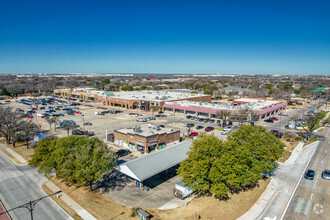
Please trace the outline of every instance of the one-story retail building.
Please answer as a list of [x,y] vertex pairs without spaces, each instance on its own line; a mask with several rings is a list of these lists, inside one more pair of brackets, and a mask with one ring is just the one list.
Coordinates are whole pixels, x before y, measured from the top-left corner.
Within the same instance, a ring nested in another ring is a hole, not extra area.
[[164,149],[167,145],[171,143],[180,141],[180,131],[171,129],[163,128],[153,125],[149,125],[145,124],[140,126],[135,126],[132,128],[119,129],[114,131],[114,141],[117,145],[127,147],[132,150],[141,152],[142,153],[150,153],[151,151]]
[[186,92],[188,90],[182,90],[182,92],[179,90],[143,90],[120,92],[110,92],[98,91],[91,88],[77,88],[73,89],[58,89],[54,90],[54,95],[63,97],[67,97],[93,102],[100,103],[104,106],[112,106],[121,107],[127,109],[133,109],[150,110],[150,106],[157,106],[162,107],[166,102],[181,101],[185,100],[203,102],[211,102],[211,96],[203,94]]
[[[244,117],[249,117],[251,121],[256,121],[263,118],[273,115],[285,109],[288,102],[281,100],[261,99],[251,98],[242,98],[234,100],[230,103],[217,103],[185,101],[171,102],[166,102],[163,106],[164,110],[168,112],[172,112],[185,114],[199,117],[212,118],[224,118],[223,113],[227,111],[228,118],[227,119],[235,121],[239,120],[238,118],[244,115]],[[247,118],[244,119],[247,120]]]

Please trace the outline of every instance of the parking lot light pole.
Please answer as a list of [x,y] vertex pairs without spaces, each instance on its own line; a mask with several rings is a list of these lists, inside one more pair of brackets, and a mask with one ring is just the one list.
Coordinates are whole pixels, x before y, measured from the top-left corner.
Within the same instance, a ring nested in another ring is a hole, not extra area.
[[85,127],[84,118],[84,114],[80,115],[83,117],[83,129],[85,132]]

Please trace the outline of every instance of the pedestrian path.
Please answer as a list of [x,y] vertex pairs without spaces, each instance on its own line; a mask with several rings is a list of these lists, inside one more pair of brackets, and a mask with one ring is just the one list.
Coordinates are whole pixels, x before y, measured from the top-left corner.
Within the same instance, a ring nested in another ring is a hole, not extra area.
[[[83,208],[66,194],[67,193],[61,192],[59,198],[63,201],[80,216],[82,219],[87,220],[95,220],[97,219],[88,212],[88,211]],[[58,187],[52,182],[48,180],[44,183],[49,189],[55,193],[56,192],[60,191],[61,189]]]
[[1,147],[14,157],[17,158],[15,159],[21,163],[21,164],[26,165],[27,165],[27,161],[21,156],[11,149],[4,144],[2,143],[0,143],[0,147]]

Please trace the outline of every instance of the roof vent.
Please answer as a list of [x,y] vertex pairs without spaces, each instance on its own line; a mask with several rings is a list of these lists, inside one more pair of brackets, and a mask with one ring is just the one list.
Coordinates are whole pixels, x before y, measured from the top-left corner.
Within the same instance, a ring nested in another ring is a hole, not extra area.
[[137,125],[136,125],[133,130],[136,132],[140,133],[141,131],[142,133],[141,127]]

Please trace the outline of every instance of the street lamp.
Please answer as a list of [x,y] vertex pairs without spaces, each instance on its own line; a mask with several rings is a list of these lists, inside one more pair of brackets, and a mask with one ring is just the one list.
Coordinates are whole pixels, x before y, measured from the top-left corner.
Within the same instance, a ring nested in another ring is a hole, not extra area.
[[19,208],[27,208],[29,210],[31,218],[31,220],[33,220],[33,212],[36,204],[43,199],[49,197],[53,195],[56,195],[62,192],[63,191],[58,191],[54,193],[40,198],[36,200],[31,201],[27,203],[16,207],[6,211],[7,212],[4,212],[0,213],[0,217],[3,213],[4,214]]
[[84,115],[83,114],[81,115],[83,118],[83,129],[85,132],[85,126],[84,119]]

